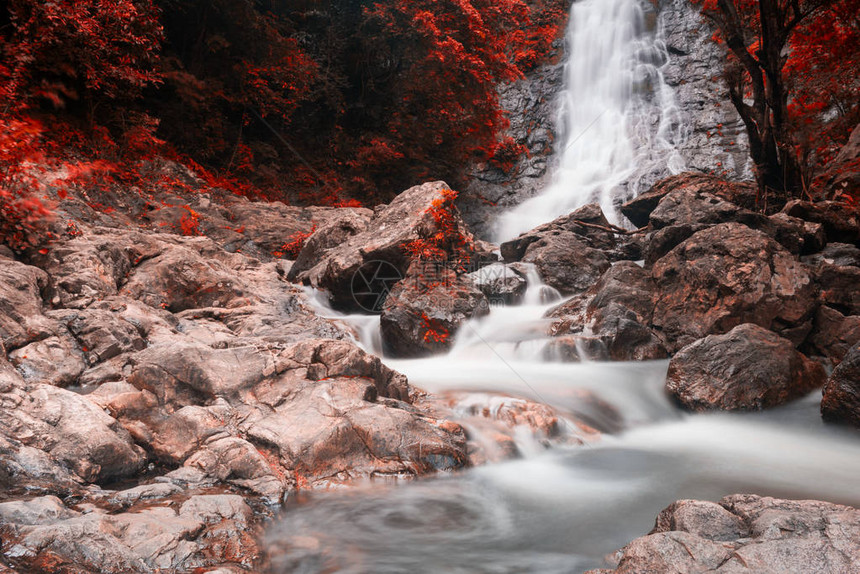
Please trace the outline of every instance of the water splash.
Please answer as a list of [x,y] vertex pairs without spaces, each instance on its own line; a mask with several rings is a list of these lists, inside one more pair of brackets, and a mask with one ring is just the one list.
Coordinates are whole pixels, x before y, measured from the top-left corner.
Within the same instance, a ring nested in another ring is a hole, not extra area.
[[569,56],[565,68],[565,89],[560,99],[557,123],[561,144],[558,151],[559,163],[553,182],[546,190],[505,214],[499,221],[497,240],[504,241],[588,203],[598,202],[612,223],[620,224],[624,221],[616,209],[619,204],[637,194],[659,176],[682,171],[685,164],[675,146],[686,136],[672,90],[664,81],[661,69],[669,60],[651,5],[637,0],[580,0],[572,5],[566,41]]

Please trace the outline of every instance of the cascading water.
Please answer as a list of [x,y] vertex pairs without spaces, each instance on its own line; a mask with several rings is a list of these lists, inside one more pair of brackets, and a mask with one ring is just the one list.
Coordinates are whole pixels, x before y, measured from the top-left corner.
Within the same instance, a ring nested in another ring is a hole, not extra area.
[[569,57],[565,67],[565,89],[559,101],[558,127],[560,146],[558,150],[559,162],[553,184],[537,196],[528,200],[501,217],[498,232],[498,240],[506,240],[588,203],[598,202],[612,223],[620,223],[617,207],[618,203],[637,194],[641,184],[652,182],[655,174],[679,173],[685,165],[675,146],[685,135],[670,87],[665,84],[660,69],[669,59],[659,35],[653,11],[646,12],[637,0],[580,0],[572,5],[566,41]]
[[[819,394],[764,413],[688,415],[669,403],[663,392],[667,363],[558,362],[548,350],[546,312],[561,300],[531,272],[525,301],[519,306],[491,308],[490,314],[463,325],[448,355],[414,360],[385,360],[387,365],[407,375],[411,383],[433,393],[464,392],[490,410],[512,396],[550,405],[563,421],[584,420],[604,433],[598,440],[548,449],[527,437],[517,437],[519,460],[490,464],[457,474],[401,484],[369,484],[338,492],[320,492],[291,504],[267,536],[274,572],[402,573],[406,572],[491,573],[576,573],[603,566],[603,557],[650,529],[659,510],[681,498],[717,499],[728,494],[743,493],[826,500],[859,505],[860,445],[852,433],[825,426],[818,415]],[[616,201],[635,191],[635,175],[655,162],[669,164],[675,160],[666,132],[674,128],[659,79],[660,45],[646,29],[638,0],[581,0],[574,4],[568,42],[572,45],[565,107],[567,145],[556,186],[511,213],[501,234],[508,236],[545,222],[581,204],[599,200],[609,215]],[[382,355],[378,317],[338,315],[318,299],[321,311],[351,324],[361,345],[370,352]],[[638,87],[650,80],[649,92],[661,113],[645,114]],[[493,442],[479,427],[453,409],[476,443]]]

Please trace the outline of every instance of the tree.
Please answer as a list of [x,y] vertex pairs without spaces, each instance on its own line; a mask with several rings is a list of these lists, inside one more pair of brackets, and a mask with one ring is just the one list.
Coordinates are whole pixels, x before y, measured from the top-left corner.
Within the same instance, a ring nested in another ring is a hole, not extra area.
[[[838,15],[848,11],[848,26],[857,29],[857,0],[703,0],[703,10],[716,24],[719,31],[718,38],[726,43],[731,55],[726,67],[729,96],[745,125],[760,193],[774,191],[798,196],[806,190],[809,178],[804,168],[809,156],[798,143],[797,114],[800,110],[792,96],[792,90],[798,95],[805,93],[819,99],[816,104],[819,115],[845,114],[829,96],[811,87],[816,84],[821,87],[820,78],[837,71],[817,68],[815,50],[828,52],[838,60],[837,69],[854,69],[853,88],[856,95],[856,60],[852,61],[850,52],[856,53],[856,46],[840,45],[815,46],[802,40],[834,21]],[[797,73],[797,80],[788,76],[787,69]],[[812,109],[807,101],[806,113]]]

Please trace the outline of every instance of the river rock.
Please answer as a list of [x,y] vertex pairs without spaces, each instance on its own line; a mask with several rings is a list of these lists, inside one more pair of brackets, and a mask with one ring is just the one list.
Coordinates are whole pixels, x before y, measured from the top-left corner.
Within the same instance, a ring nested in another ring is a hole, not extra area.
[[780,245],[763,233],[737,223],[726,223],[700,231],[676,247],[654,265],[652,272],[655,284],[653,326],[664,340],[669,351],[674,351],[708,334],[724,333],[742,323],[752,322],[782,334],[797,344],[801,343],[811,328],[811,320],[817,305],[815,284],[802,264]]
[[827,263],[821,263],[811,271],[819,286],[820,300],[825,304],[835,308],[848,315],[860,315],[860,267],[835,265]]
[[614,569],[599,571],[620,574],[634,574],[656,572],[705,572],[763,574],[780,574],[788,572],[816,572],[831,574],[851,572],[860,559],[860,510],[826,502],[806,500],[786,500],[760,496],[735,494],[722,499],[716,504],[704,501],[686,500],[677,501],[661,512],[651,533],[635,540],[619,551]]
[[[566,337],[573,334],[579,337],[596,337],[602,342],[609,357],[615,360],[648,360],[665,358],[667,354],[662,342],[650,328],[654,306],[653,301],[654,283],[650,273],[635,263],[622,261],[612,266],[591,289],[550,311],[547,316],[554,319],[549,331],[552,335]],[[565,343],[550,343],[550,349],[565,349]],[[594,349],[594,359],[599,359],[603,356],[598,349]]]
[[57,386],[67,386],[76,383],[79,376],[83,373],[87,366],[83,353],[75,339],[67,334],[51,337],[30,344],[14,351],[9,354],[9,359],[28,381],[39,382]]
[[667,377],[666,389],[677,402],[689,410],[702,411],[715,409],[724,410],[758,410],[779,405],[804,395],[823,384],[826,377],[823,367],[799,353],[791,342],[755,324],[745,323],[722,335],[710,335],[683,348],[671,359]]
[[856,343],[848,352],[838,366],[834,369],[823,390],[823,396],[821,404],[821,412],[825,421],[847,423],[860,428],[860,343]]
[[494,263],[468,274],[468,278],[487,298],[490,305],[497,304],[514,305],[520,303],[525,295],[528,285],[525,273],[516,266],[499,263]]
[[[752,197],[754,207],[755,190],[752,184],[730,182],[712,175],[696,172],[685,172],[661,180],[653,185],[650,189],[621,206],[620,210],[636,227],[643,227],[649,224],[651,215],[655,210],[662,199],[675,191],[682,190],[694,197],[703,193],[723,200],[737,206],[743,205],[748,207]],[[661,216],[659,211],[656,220],[660,221],[672,213],[666,208]],[[659,226],[663,227],[674,223],[670,222]],[[691,217],[688,210],[686,217]],[[723,204],[722,209],[728,209]]]
[[[359,272],[375,276],[381,267],[392,277],[391,284],[404,276],[411,262],[406,246],[413,241],[433,236],[438,230],[431,209],[435,202],[446,201],[442,192],[451,189],[443,182],[432,182],[411,188],[401,193],[388,205],[376,212],[364,231],[352,236],[345,242],[330,250],[311,268],[298,274],[295,278],[316,288],[327,290],[333,307],[345,310],[361,310],[354,296],[354,279]],[[444,207],[453,211],[455,231],[468,240],[472,237],[452,203]],[[474,256],[474,244],[466,241],[464,256]]]
[[366,209],[351,209],[340,212],[318,228],[313,231],[302,247],[288,273],[288,280],[297,281],[300,275],[315,266],[328,251],[344,243],[351,237],[365,231],[373,215],[373,211]]
[[801,258],[804,263],[814,267],[822,263],[826,263],[831,265],[860,267],[860,248],[850,244],[832,242],[827,244],[824,248],[817,252]]
[[817,311],[813,325],[813,329],[806,342],[813,352],[830,360],[833,365],[838,365],[852,346],[860,341],[860,316],[856,315],[846,316],[833,308],[823,305]]
[[803,220],[821,224],[824,228],[828,242],[836,242],[860,245],[860,210],[845,203],[833,201],[825,201],[813,202],[798,200],[792,200],[785,205],[782,212],[786,214]]
[[4,531],[4,558],[13,565],[41,571],[65,571],[61,565],[74,563],[74,572],[111,573],[210,570],[215,566],[232,563],[246,570],[254,567],[260,560],[255,538],[257,524],[250,509],[240,496],[233,494],[199,494],[167,500],[157,505],[142,503],[126,512],[112,513],[98,507],[89,506],[83,510],[70,508],[56,497],[48,496],[22,501],[0,503],[0,518]]
[[502,252],[507,262],[520,261],[533,264],[544,282],[564,294],[573,294],[580,293],[591,287],[610,266],[610,261],[603,252],[589,247],[579,234],[569,231],[557,229],[542,234],[527,245],[521,256],[517,257],[520,249],[506,248],[507,244],[502,245]]
[[80,395],[48,385],[38,384],[27,390],[16,388],[0,397],[0,433],[24,445],[42,450],[58,462],[67,466],[83,479],[92,482],[101,481],[133,475],[142,467],[146,458],[142,449],[133,442],[131,436],[118,423],[95,404]]
[[448,350],[452,345],[458,329],[469,319],[489,314],[489,304],[486,297],[467,277],[459,276],[446,266],[418,261],[411,266],[405,279],[398,283],[385,300],[381,317],[381,333],[386,352],[398,357],[410,357],[423,356]]

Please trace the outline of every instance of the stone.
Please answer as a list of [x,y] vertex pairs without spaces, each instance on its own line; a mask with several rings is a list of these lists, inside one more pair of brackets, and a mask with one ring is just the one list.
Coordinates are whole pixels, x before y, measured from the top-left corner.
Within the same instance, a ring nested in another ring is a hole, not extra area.
[[788,215],[807,221],[821,224],[824,229],[828,242],[844,243],[857,245],[860,241],[860,210],[845,203],[833,201],[820,201],[815,203],[799,200],[792,200],[785,205],[782,212]]
[[805,344],[809,346],[814,353],[829,359],[834,366],[839,364],[852,346],[860,341],[860,316],[856,315],[846,316],[833,308],[823,305],[817,311],[813,325],[813,329]]
[[[406,248],[413,241],[432,236],[437,230],[437,224],[431,212],[434,202],[446,202],[444,192],[451,189],[443,182],[432,182],[411,188],[401,193],[388,205],[376,212],[365,230],[350,237],[343,243],[331,249],[311,268],[298,274],[295,278],[318,289],[326,290],[334,307],[343,310],[362,310],[354,295],[353,281],[360,269],[370,274],[381,265],[393,276],[392,284],[404,276],[412,260]],[[468,239],[472,237],[452,203],[445,208],[453,210],[455,232]],[[467,241],[465,256],[472,255]]]
[[467,279],[458,275],[446,266],[433,263],[416,262],[410,268],[405,279],[398,283],[386,298],[380,319],[382,340],[387,353],[399,357],[417,357],[446,351],[451,348],[457,331],[470,318],[489,314],[489,304],[486,296]]
[[61,463],[65,464],[84,480],[95,482],[134,475],[143,465],[146,458],[142,449],[134,444],[130,436],[117,422],[94,403],[77,394],[48,385],[38,384],[27,392],[17,390],[0,396],[0,433],[24,444],[42,450]]
[[788,572],[819,572],[829,574],[850,572],[860,558],[860,510],[826,502],[803,500],[786,500],[750,495],[736,495],[723,498],[718,504],[704,501],[683,500],[675,502],[659,514],[655,528],[649,535],[634,540],[619,552],[620,556],[616,568],[600,571],[621,574],[633,574],[649,572],[715,572],[729,574],[780,574]]
[[671,358],[667,378],[666,389],[673,399],[685,408],[696,411],[718,410],[759,410],[776,406],[805,395],[823,384],[826,376],[822,365],[808,359],[795,349],[791,342],[755,324],[745,323],[722,335],[710,335],[683,348]]
[[832,422],[846,423],[860,428],[860,343],[856,343],[847,353],[839,364],[834,369],[824,386],[821,407],[821,412],[825,421]]
[[27,381],[44,383],[56,386],[66,386],[75,384],[87,366],[83,353],[75,340],[67,334],[63,336],[56,336],[32,343],[9,354],[9,359],[17,368]]
[[122,294],[130,298],[138,300],[152,307],[166,309],[174,313],[189,309],[205,307],[227,307],[233,304],[248,304],[241,282],[219,261],[206,258],[201,254],[186,247],[175,246],[152,258],[144,261],[137,266],[122,289]]
[[860,125],[856,125],[852,131],[848,141],[841,149],[837,156],[828,165],[819,182],[823,187],[827,197],[833,199],[839,199],[843,197],[857,197],[860,190],[860,155]]
[[515,305],[522,301],[528,287],[526,276],[515,267],[501,263],[493,263],[467,275],[470,281],[485,295],[491,306],[495,304]]
[[289,281],[297,281],[300,275],[314,267],[327,252],[345,242],[351,237],[366,230],[373,215],[372,210],[362,209],[351,209],[340,212],[318,228],[309,236],[290,269],[288,276]]
[[3,260],[0,264],[0,339],[7,350],[13,350],[39,339],[52,335],[55,330],[55,323],[43,315],[42,290],[47,288],[49,279],[47,274],[40,269],[10,260]]
[[700,231],[676,247],[654,265],[652,272],[655,286],[652,324],[671,353],[708,334],[725,333],[737,325],[750,322],[785,335],[799,345],[809,332],[812,317],[817,307],[816,290],[813,280],[802,264],[780,245],[763,233],[737,223],[726,223]]
[[[665,358],[667,354],[662,342],[649,328],[653,312],[653,300],[654,284],[649,271],[632,262],[618,262],[610,268],[592,288],[582,295],[550,311],[547,316],[554,320],[550,327],[550,334],[563,337],[573,334],[578,336],[595,337],[602,341],[609,359],[618,360],[648,360]],[[602,355],[598,349],[594,358],[599,359]]]

